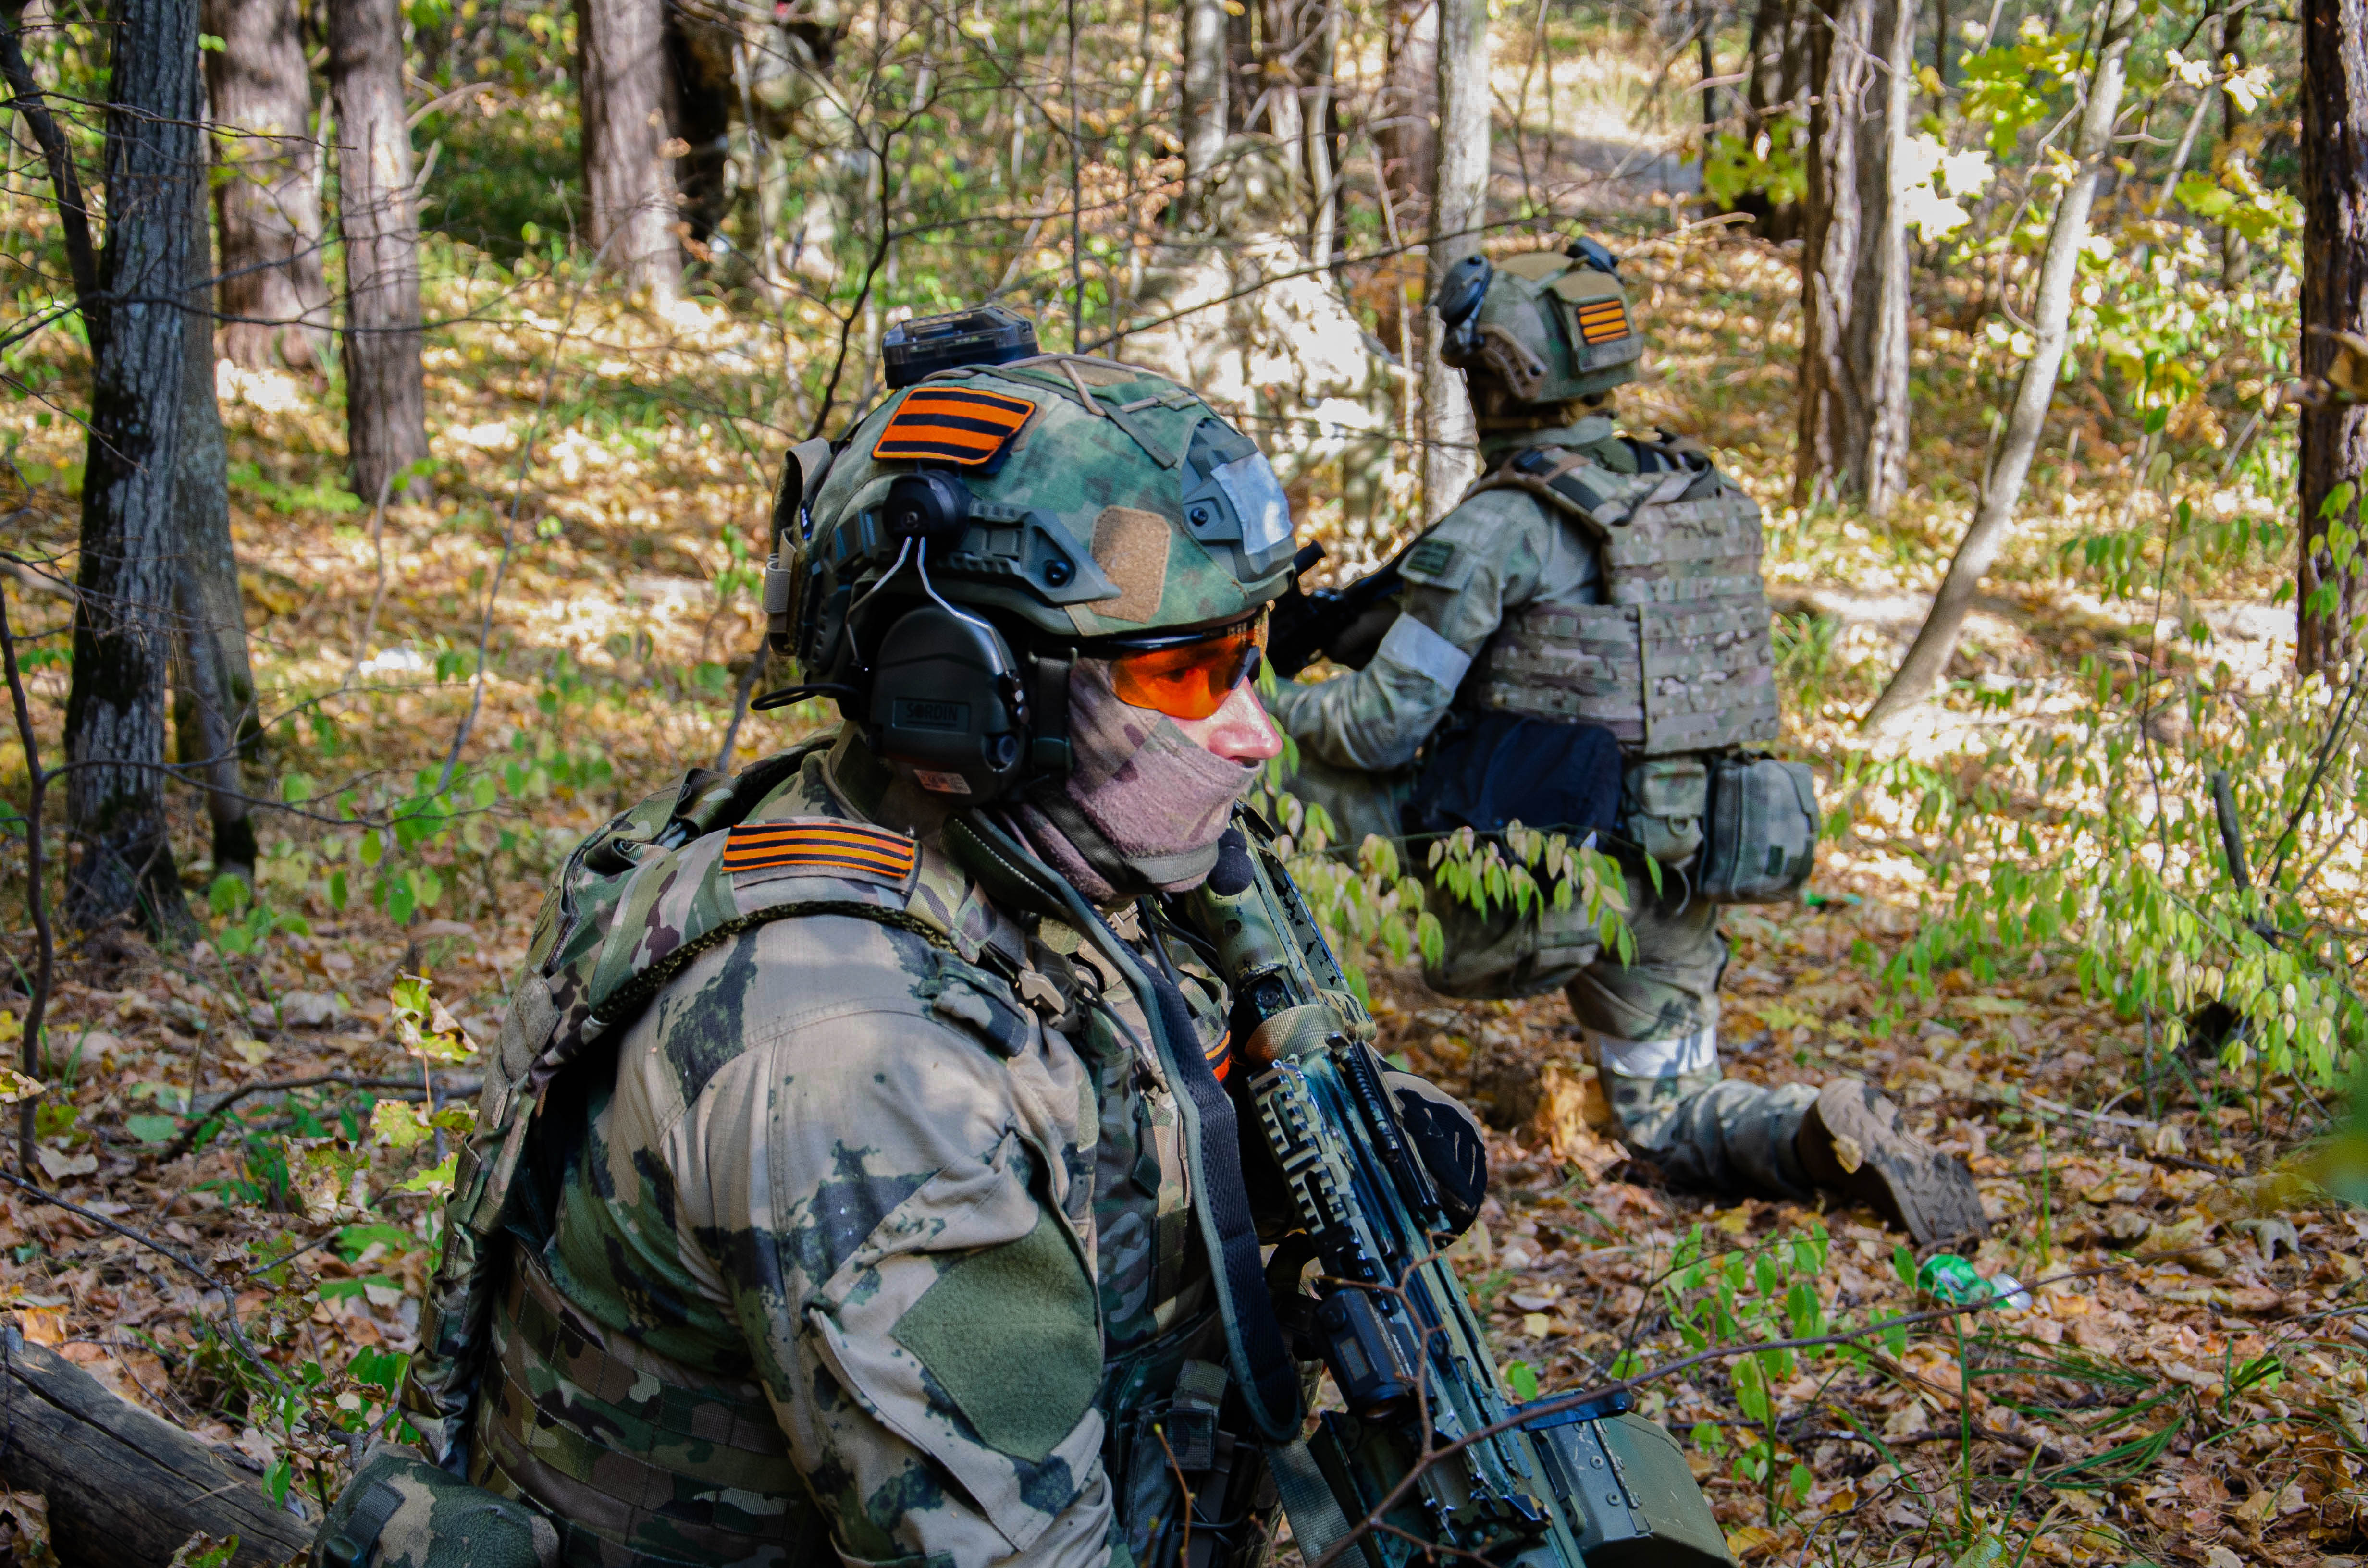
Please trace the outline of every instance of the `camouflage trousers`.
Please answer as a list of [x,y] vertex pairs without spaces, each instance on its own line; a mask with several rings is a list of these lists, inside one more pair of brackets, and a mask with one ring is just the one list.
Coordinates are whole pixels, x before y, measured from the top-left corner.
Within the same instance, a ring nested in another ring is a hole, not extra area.
[[[1432,884],[1425,905],[1441,921],[1445,950],[1439,962],[1425,964],[1425,983],[1447,996],[1508,999],[1563,989],[1623,1142],[1680,1187],[1729,1194],[1804,1198],[1810,1187],[1794,1153],[1793,1141],[1816,1091],[1806,1085],[1772,1088],[1722,1078],[1718,1053],[1719,983],[1728,955],[1715,905],[1692,895],[1681,877],[1665,871],[1656,894],[1640,856],[1619,855],[1630,898],[1634,955],[1626,964],[1605,949],[1594,926],[1578,908],[1517,915],[1500,905],[1484,915]],[[1347,846],[1371,834],[1399,839],[1398,810],[1412,788],[1412,771],[1366,775],[1304,756],[1289,788],[1304,801],[1323,806]],[[1401,843],[1402,855],[1413,869],[1426,865],[1429,845]]]

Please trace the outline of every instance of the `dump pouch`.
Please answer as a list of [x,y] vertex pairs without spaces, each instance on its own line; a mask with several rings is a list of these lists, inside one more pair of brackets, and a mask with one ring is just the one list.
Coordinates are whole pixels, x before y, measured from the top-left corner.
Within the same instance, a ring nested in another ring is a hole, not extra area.
[[1814,774],[1808,766],[1747,753],[1714,758],[1710,763],[1708,837],[1695,874],[1696,892],[1713,902],[1756,903],[1782,902],[1794,898],[1812,872],[1821,821]]
[[558,1568],[561,1539],[552,1521],[526,1504],[496,1494],[460,1480],[402,1446],[381,1440],[370,1446],[354,1477],[329,1509],[312,1551],[311,1568]]
[[1491,710],[1455,723],[1434,740],[1402,817],[1408,835],[1445,834],[1468,826],[1482,834],[1500,834],[1510,823],[1581,838],[1591,831],[1613,829],[1619,819],[1621,768],[1619,742],[1602,727]]

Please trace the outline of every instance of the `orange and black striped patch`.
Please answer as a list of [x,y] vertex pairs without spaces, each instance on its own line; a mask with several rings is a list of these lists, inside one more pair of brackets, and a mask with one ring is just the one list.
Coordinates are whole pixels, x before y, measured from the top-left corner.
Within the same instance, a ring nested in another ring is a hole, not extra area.
[[916,868],[917,851],[914,840],[890,831],[834,818],[740,824],[730,829],[722,858],[723,869],[734,873],[788,868],[817,874],[874,881],[901,888]]
[[1232,1042],[1230,1031],[1213,1046],[1204,1050],[1204,1055],[1217,1081],[1223,1084],[1229,1075],[1233,1063]]
[[1028,420],[1036,406],[1030,400],[962,387],[920,387],[908,393],[882,431],[871,454],[880,460],[934,460],[963,466],[980,466],[994,460]]
[[1579,306],[1577,315],[1580,333],[1585,342],[1591,347],[1628,336],[1630,330],[1622,301],[1613,298],[1588,301]]

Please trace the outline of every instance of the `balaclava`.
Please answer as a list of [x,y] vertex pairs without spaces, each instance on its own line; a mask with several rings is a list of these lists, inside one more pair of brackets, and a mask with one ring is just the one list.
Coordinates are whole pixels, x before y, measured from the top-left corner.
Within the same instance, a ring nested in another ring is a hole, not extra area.
[[1258,768],[1220,757],[1190,737],[1172,718],[1119,699],[1105,662],[1081,659],[1072,667],[1068,686],[1072,770],[1064,781],[1042,785],[1013,809],[1019,824],[1035,850],[1095,903],[1107,904],[1155,892],[1178,892],[1198,885],[1213,867],[1233,805],[1258,777]]

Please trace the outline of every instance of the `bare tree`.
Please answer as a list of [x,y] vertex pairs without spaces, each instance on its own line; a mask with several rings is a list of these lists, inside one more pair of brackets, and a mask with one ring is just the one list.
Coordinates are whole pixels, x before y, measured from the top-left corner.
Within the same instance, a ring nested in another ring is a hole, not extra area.
[[335,105],[347,292],[344,335],[349,471],[355,492],[368,501],[387,494],[416,500],[427,499],[428,483],[417,467],[427,456],[421,347],[422,330],[412,152],[402,86],[402,22],[397,0],[333,0],[329,13],[329,69]]
[[575,0],[578,32],[578,84],[588,237],[634,289],[647,289],[655,301],[672,300],[680,290],[681,264],[673,183],[664,159],[666,61],[661,0]]
[[1873,516],[1885,512],[1903,483],[1908,420],[1907,254],[1902,193],[1894,187],[1901,176],[1914,63],[1912,0],[1821,0],[1822,24],[1810,28],[1810,79],[1816,92],[1811,111],[1803,259],[1804,346],[1800,370],[1794,496],[1804,501],[1819,495],[1856,496]]
[[2136,0],[2102,0],[2097,58],[2089,80],[2074,151],[2074,169],[2058,200],[2031,312],[2035,347],[2018,381],[2015,400],[1984,482],[1980,502],[1936,597],[1934,605],[1896,674],[1865,717],[1866,727],[1882,731],[1897,726],[1939,684],[1978,587],[2010,532],[2021,491],[2041,438],[2066,349],[2076,270],[2125,84],[2124,63],[2138,10]]
[[[1816,14],[1806,0],[1759,0],[1754,6],[1747,56],[1740,133],[1744,142],[1757,147],[1761,137],[1767,137],[1771,154],[1781,138],[1788,148],[1793,127],[1784,117],[1799,112],[1808,62],[1808,27],[1804,18]],[[1765,189],[1741,192],[1730,210],[1750,213],[1759,236],[1780,243],[1800,236],[1801,210],[1798,201],[1776,202]]]
[[1182,131],[1188,184],[1187,206],[1197,219],[1207,198],[1207,181],[1224,153],[1228,128],[1229,74],[1226,56],[1226,12],[1223,0],[1184,0],[1182,14]]
[[95,299],[84,301],[93,346],[93,377],[74,630],[74,665],[65,723],[68,820],[79,850],[68,878],[68,912],[74,922],[90,928],[136,911],[155,933],[176,936],[189,925],[168,837],[163,768],[169,632],[174,618],[176,467],[183,411],[191,217],[200,210],[188,183],[201,177],[197,0],[116,0],[107,15],[109,57],[104,165],[107,224]]
[[[2368,0],[2305,0],[2302,7],[2301,114],[2302,178],[2305,221],[2301,315],[2303,329],[2301,369],[2307,384],[2320,389],[2344,346],[2335,334],[2368,335]],[[2301,418],[2299,485],[2303,536],[2298,561],[2298,665],[2333,676],[2362,651],[2361,618],[2368,613],[2368,572],[2362,567],[2358,535],[2367,516],[2359,490],[2368,483],[2368,406],[2328,398],[2305,408]],[[2328,537],[2340,526],[2355,539],[2348,562],[2339,558]]]
[[1386,67],[1381,92],[1372,107],[1372,127],[1383,165],[1383,176],[1401,213],[1419,212],[1428,207],[1436,181],[1439,10],[1435,0],[1393,0],[1387,11]]
[[[1488,15],[1486,0],[1438,0],[1437,74],[1440,113],[1428,262],[1433,291],[1453,263],[1479,250],[1486,209],[1491,137]],[[1425,509],[1431,517],[1444,513],[1458,498],[1474,472],[1474,424],[1462,374],[1440,358],[1440,326],[1434,312],[1426,316],[1422,390]]]
[[[2237,94],[2227,90],[2225,83],[2220,95],[2223,111],[2223,155],[2234,168],[2241,168],[2248,157],[2240,140],[2248,117]],[[2223,286],[2237,288],[2248,270],[2249,246],[2242,234],[2233,225],[2222,224],[2220,238]],[[2244,6],[2231,4],[2221,12],[2223,60],[2232,73],[2245,65]]]
[[250,880],[257,848],[240,769],[241,752],[256,734],[255,689],[229,517],[226,447],[214,384],[214,338],[208,298],[217,283],[207,224],[206,181],[193,178],[185,183],[189,200],[188,283],[182,381],[182,425],[176,462],[173,506],[177,526],[175,582],[175,637],[171,667],[176,753],[180,763],[206,782],[212,858],[215,870]]
[[223,42],[203,57],[222,177],[216,194],[222,261],[217,301],[225,324],[220,338],[222,354],[249,368],[279,361],[299,369],[318,364],[325,344],[329,301],[321,261],[322,224],[311,75],[302,36],[298,0],[205,0],[202,26]]

